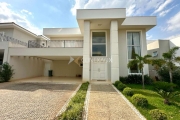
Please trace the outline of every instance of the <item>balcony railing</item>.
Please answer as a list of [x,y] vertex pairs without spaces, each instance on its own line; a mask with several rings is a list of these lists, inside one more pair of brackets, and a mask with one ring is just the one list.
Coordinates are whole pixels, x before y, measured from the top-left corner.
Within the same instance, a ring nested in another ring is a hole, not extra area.
[[2,33],[0,33],[0,42],[7,41],[5,42],[10,42],[9,46],[12,47],[27,47],[28,44],[27,43],[16,39],[9,36],[5,35]]
[[83,46],[83,40],[51,40],[47,41],[43,40],[29,40],[28,45],[29,48],[82,48]]

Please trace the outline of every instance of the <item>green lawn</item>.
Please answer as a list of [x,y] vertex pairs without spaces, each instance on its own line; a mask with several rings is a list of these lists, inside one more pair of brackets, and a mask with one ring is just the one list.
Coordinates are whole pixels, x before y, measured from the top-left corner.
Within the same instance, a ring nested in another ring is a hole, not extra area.
[[[163,102],[163,98],[153,90],[153,86],[150,86],[146,85],[144,90],[143,88],[142,90],[142,85],[141,85],[130,84],[126,86],[133,88],[135,95],[136,93],[144,95],[148,100],[149,104],[148,108],[144,109],[145,108],[141,108],[136,106],[136,107],[142,114],[143,115],[149,120],[152,120],[151,116],[149,115],[149,111],[153,109],[157,109],[162,110],[167,114],[169,120],[179,120],[180,118],[180,96],[179,96],[175,98],[174,99],[174,103],[173,101],[172,105],[165,105]],[[131,98],[131,97],[125,96],[131,101],[132,103]]]

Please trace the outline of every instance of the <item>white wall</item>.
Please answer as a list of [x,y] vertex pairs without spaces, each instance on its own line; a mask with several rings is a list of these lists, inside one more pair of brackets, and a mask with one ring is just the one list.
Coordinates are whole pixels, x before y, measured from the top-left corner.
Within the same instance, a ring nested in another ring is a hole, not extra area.
[[44,61],[43,60],[32,57],[16,57],[12,56],[14,57],[9,57],[11,58],[10,61],[10,65],[12,65],[15,73],[12,80],[19,79],[27,78],[36,77],[43,76],[44,65]]
[[71,77],[75,77],[76,75],[77,74],[81,74],[82,76],[82,67],[80,67],[74,62],[73,62],[69,64],[68,65],[69,60],[59,60],[57,61],[53,61],[53,76],[60,76]]
[[44,62],[44,76],[47,76],[45,77],[49,76],[49,70],[52,70],[53,68],[53,61],[51,60],[44,60],[45,64]]
[[[147,53],[146,35],[146,31],[143,29],[133,29],[135,30],[131,29],[124,29],[126,30],[122,29],[124,30],[119,29],[118,36],[119,44],[118,42],[119,46],[119,70],[120,68],[119,73],[119,75],[122,76],[127,76],[128,74],[128,70],[127,66],[128,62],[128,55],[127,57],[128,51],[127,46],[126,33],[127,31],[131,32],[130,31],[134,32],[132,31],[137,32],[141,32],[141,52],[142,56],[146,55]],[[144,73],[147,74],[149,74],[148,65],[145,65],[144,69]]]
[[14,29],[13,33],[13,37],[17,39],[22,41],[27,42],[30,40],[34,40],[38,39],[34,36],[29,34],[17,29]]
[[[172,39],[169,41],[170,47],[170,49],[174,47],[180,47],[180,37],[175,37],[177,38]],[[176,56],[180,56],[180,48],[178,51],[177,49]],[[180,66],[180,64],[178,63],[175,64],[178,66]]]
[[[176,37],[176,38],[170,40],[170,49],[174,47],[180,47],[180,37]],[[180,49],[176,52],[176,56],[180,56]]]
[[9,55],[12,56],[82,56],[83,52],[83,48],[9,48]]
[[0,32],[4,32],[4,34],[8,36],[13,37],[13,33],[14,29],[12,28],[4,28],[2,29],[1,27]]

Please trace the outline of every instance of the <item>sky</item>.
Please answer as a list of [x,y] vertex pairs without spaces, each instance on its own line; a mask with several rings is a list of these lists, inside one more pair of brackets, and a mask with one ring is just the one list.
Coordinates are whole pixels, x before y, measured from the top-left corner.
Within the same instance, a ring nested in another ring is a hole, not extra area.
[[0,22],[14,22],[19,25],[29,30],[34,33],[38,34],[42,34],[43,28],[73,28],[78,26],[76,18],[76,9],[88,9],[109,8],[126,8],[126,16],[157,16],[157,26],[148,31],[146,35],[148,40],[165,39],[170,39],[175,37],[180,36],[180,4],[179,0],[0,0]]

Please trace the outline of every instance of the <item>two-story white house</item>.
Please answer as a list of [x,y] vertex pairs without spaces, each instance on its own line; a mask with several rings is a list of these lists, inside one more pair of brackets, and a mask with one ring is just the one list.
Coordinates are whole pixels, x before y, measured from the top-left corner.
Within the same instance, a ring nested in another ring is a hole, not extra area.
[[[77,21],[80,28],[43,28],[43,35],[50,39],[37,40],[29,39],[25,47],[8,47],[8,53],[3,57],[7,57],[6,61],[7,61],[14,66],[15,72],[14,79],[19,79],[31,77],[42,76],[48,76],[48,70],[53,70],[53,76],[59,76],[74,77],[78,75],[82,76],[82,81],[101,80],[110,80],[112,83],[119,79],[119,76],[126,76],[129,74],[139,73],[137,66],[135,66],[129,69],[127,67],[128,61],[134,59],[134,52],[142,56],[147,54],[146,36],[146,32],[155,26],[156,26],[156,17],[152,16],[138,16],[126,17],[126,9],[119,9],[77,9]],[[149,74],[148,66],[145,66],[144,71],[145,74]],[[69,60],[75,60],[70,63]],[[36,74],[37,71],[40,74]]]

